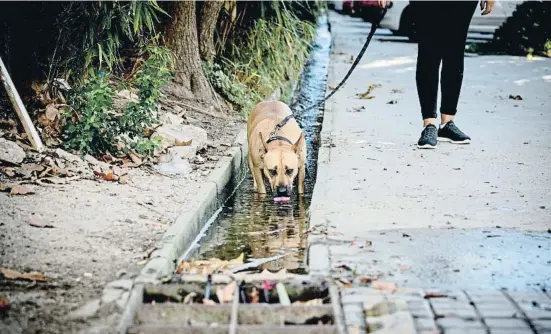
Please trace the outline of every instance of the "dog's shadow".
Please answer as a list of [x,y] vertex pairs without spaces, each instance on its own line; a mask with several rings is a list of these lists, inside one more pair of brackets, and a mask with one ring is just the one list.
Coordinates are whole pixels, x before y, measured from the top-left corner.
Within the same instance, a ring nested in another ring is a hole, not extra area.
[[303,251],[306,246],[306,235],[304,234],[307,228],[306,223],[306,209],[304,196],[300,196],[294,195],[289,203],[274,203],[270,195],[253,194],[249,215],[251,221],[247,233],[250,238],[250,257],[255,258],[265,258],[280,254],[288,254],[278,260],[264,264],[260,269],[267,269],[271,271],[278,271],[284,268],[288,270],[295,270],[299,268],[303,259]]

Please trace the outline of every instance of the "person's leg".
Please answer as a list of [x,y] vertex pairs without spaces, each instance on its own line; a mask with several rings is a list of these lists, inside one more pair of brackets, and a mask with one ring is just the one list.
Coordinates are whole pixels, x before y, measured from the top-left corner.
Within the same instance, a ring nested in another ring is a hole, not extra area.
[[441,128],[438,134],[440,140],[451,141],[457,143],[466,143],[470,142],[470,138],[459,130],[452,122],[446,127],[447,123],[454,120],[456,112],[462,84],[464,71],[464,52],[468,29],[471,20],[477,5],[477,1],[450,1],[448,4],[449,25],[447,30],[447,38],[442,41],[442,50],[443,54],[441,80],[441,104],[440,108],[441,118]]
[[439,1],[410,1],[415,18],[418,37],[418,49],[416,71],[416,81],[417,89],[424,125],[432,124],[436,124],[437,114],[437,103],[439,76],[439,70],[442,57],[439,46],[438,29],[440,28],[434,25],[437,21],[433,13],[436,12],[434,5],[440,6]]
[[449,29],[446,29],[448,33],[446,39],[442,41],[443,45],[443,54],[441,80],[441,105],[440,110],[443,119],[451,120],[456,113],[463,79],[464,67],[464,52],[468,29],[471,20],[477,5],[477,1],[450,1],[448,5],[450,21]]
[[442,6],[442,1],[410,1],[411,8],[414,16],[418,37],[418,49],[416,73],[416,82],[424,128],[417,144],[419,148],[435,148],[437,144],[437,108],[438,87],[439,79],[439,69],[442,58],[439,34],[441,22],[439,18],[438,8]]

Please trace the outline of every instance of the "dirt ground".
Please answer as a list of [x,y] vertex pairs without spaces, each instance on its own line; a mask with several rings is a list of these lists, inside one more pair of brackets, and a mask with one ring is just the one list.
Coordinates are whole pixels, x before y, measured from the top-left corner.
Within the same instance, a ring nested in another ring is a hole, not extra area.
[[[224,156],[243,125],[243,119],[233,116],[223,119],[190,110],[184,123],[195,125],[207,130],[209,143],[206,152],[200,154],[206,161],[199,165],[192,163],[194,170],[190,175],[178,177],[164,176],[150,169],[140,168],[129,169],[127,185],[99,180],[78,180],[65,185],[50,187],[27,185],[35,194],[24,196],[10,196],[6,193],[0,193],[0,267],[25,272],[38,271],[52,279],[46,283],[34,283],[0,279],[0,296],[6,296],[10,307],[8,311],[0,305],[0,333],[73,333],[87,327],[87,322],[80,320],[72,321],[65,318],[68,313],[89,301],[98,298],[105,284],[115,279],[135,277],[158,240],[179,213],[195,204],[194,197],[202,183],[216,163],[218,157]],[[32,227],[29,223],[30,217],[36,217],[53,228]]]

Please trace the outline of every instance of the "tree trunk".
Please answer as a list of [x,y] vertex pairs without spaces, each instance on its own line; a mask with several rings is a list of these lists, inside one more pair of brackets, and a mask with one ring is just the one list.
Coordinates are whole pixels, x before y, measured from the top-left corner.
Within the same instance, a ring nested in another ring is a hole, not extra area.
[[213,100],[213,95],[202,68],[199,52],[196,16],[196,6],[195,1],[178,1],[173,3],[173,7],[171,13],[172,21],[168,24],[165,37],[167,45],[174,54],[175,76],[175,81],[183,86],[185,91],[183,95],[187,97],[195,97]]
[[199,46],[201,58],[208,61],[212,60],[216,54],[213,37],[220,11],[225,1],[215,0],[205,0],[201,7],[198,30],[199,32]]

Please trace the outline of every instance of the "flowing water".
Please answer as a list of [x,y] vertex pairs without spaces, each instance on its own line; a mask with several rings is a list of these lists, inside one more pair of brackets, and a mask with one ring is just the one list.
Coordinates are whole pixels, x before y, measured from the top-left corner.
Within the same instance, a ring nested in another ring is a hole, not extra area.
[[307,212],[316,178],[319,134],[323,117],[323,105],[318,108],[303,109],[324,99],[326,88],[326,79],[330,56],[331,40],[327,18],[322,16],[318,23],[315,45],[305,66],[293,96],[291,107],[297,120],[304,132],[307,144],[307,165],[306,188],[304,196],[294,196],[289,203],[274,203],[270,195],[261,198],[253,193],[253,181],[248,169],[245,178],[222,208],[198,241],[188,252],[186,257],[197,259],[211,258],[232,259],[244,253],[247,259],[268,257],[287,254],[280,259],[263,265],[261,269],[278,270],[284,268],[291,272],[300,273],[304,271],[304,251],[306,247]]

